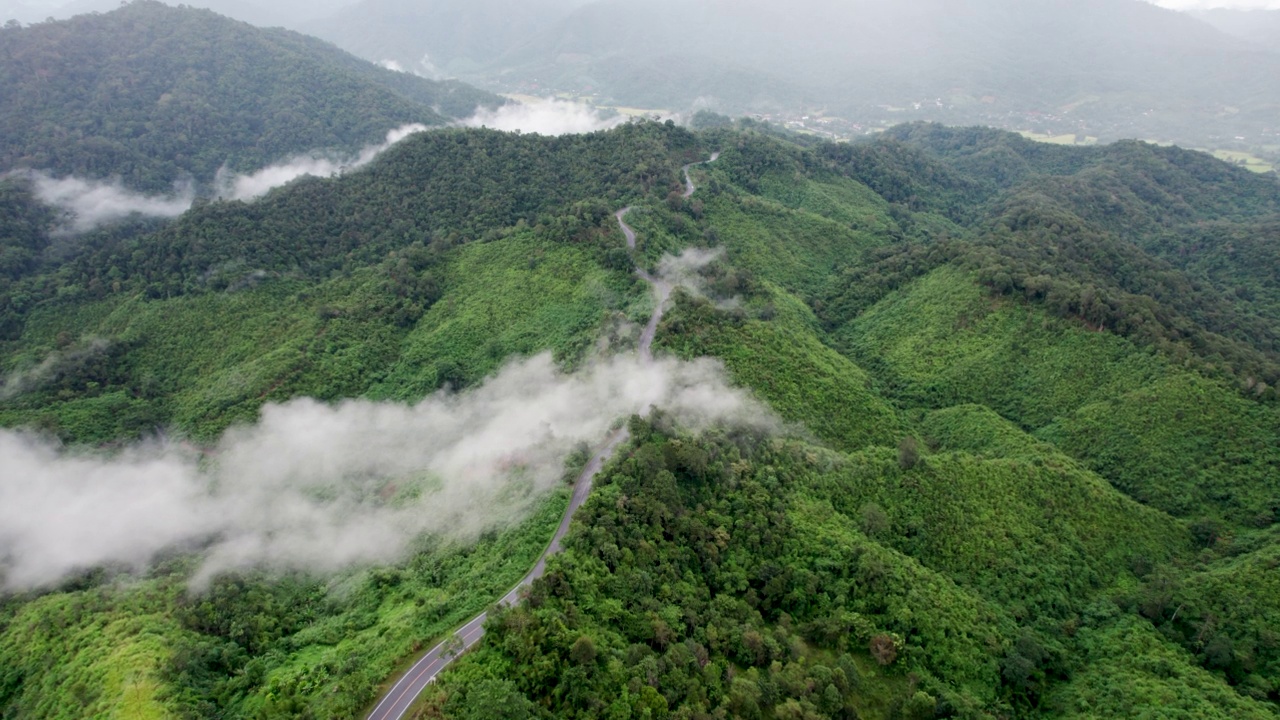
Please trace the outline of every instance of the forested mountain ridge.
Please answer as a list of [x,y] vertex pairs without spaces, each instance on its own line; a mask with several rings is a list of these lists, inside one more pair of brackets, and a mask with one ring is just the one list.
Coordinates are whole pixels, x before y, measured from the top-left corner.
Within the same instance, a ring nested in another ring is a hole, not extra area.
[[[365,169],[336,182],[307,178],[256,202],[216,201],[201,205],[169,225],[142,236],[105,231],[80,238],[77,251],[69,257],[46,254],[0,284],[7,336],[19,349],[30,318],[61,305],[57,296],[113,306],[126,298],[202,303],[266,283],[278,288],[328,286],[333,278],[360,278],[355,284],[373,293],[359,303],[360,326],[375,318],[397,337],[415,326],[442,296],[441,261],[458,246],[499,240],[516,231],[541,241],[551,238],[573,245],[574,263],[585,258],[614,273],[625,266],[625,252],[601,236],[614,207],[665,187],[677,174],[679,153],[692,151],[694,140],[675,127],[628,125],[614,132],[552,138],[478,130],[444,130],[416,135],[398,144]],[[499,353],[480,362],[449,362],[447,368],[409,370],[387,393],[406,398],[450,382],[479,380],[513,351]],[[321,386],[295,387],[285,383],[268,395],[281,400],[299,393],[334,399],[351,393]],[[363,384],[357,395],[367,391],[374,376],[334,366],[331,370]],[[251,417],[266,397],[251,391],[242,399],[250,404],[231,415]],[[233,421],[219,415],[206,430],[213,436]],[[530,350],[546,340],[536,336],[521,341]],[[29,396],[23,404],[48,409],[50,405]],[[357,342],[361,354],[374,351],[375,342]],[[335,308],[310,308],[320,315],[346,313]],[[575,337],[593,329],[575,326]]]
[[[1254,621],[1277,617],[1277,605],[1246,588],[1274,558],[1280,416],[1274,403],[1242,398],[1213,367],[1190,372],[1175,351],[1152,352],[1093,326],[1085,307],[983,284],[985,264],[1018,263],[1023,252],[1057,234],[1063,248],[1086,234],[1115,234],[1099,242],[1117,249],[1142,236],[1144,196],[1101,225],[1066,219],[1041,204],[1026,210],[1059,227],[1010,242],[995,237],[1007,199],[1055,174],[1074,176],[1102,167],[1118,176],[1181,168],[1198,179],[1166,187],[1209,218],[1269,216],[1277,190],[1198,155],[1140,145],[1081,155],[1067,149],[1016,183],[982,172],[957,172],[948,156],[1003,145],[1035,156],[1040,150],[1011,135],[924,127],[901,132],[920,152],[889,142],[846,148],[817,145],[811,154],[740,136],[717,137],[722,153],[695,213],[726,246],[729,263],[754,275],[745,314],[686,296],[668,316],[659,339],[680,355],[713,354],[786,417],[804,418],[837,454],[732,436],[691,437],[662,423],[632,425],[637,444],[601,482],[574,543],[526,604],[491,619],[491,640],[443,681],[426,714],[474,719],[505,702],[531,717],[687,716],[798,717],[1054,717],[1117,716],[1276,717],[1275,642]],[[833,356],[802,339],[806,317],[791,304],[802,297],[822,317]],[[909,434],[893,452],[880,434],[896,432],[880,398],[890,398]],[[1234,208],[1209,201],[1216,181],[1254,199]],[[916,673],[896,689],[883,669],[904,661]],[[885,221],[876,224],[865,188],[876,188]],[[1088,282],[1081,268],[1065,262],[1061,275]],[[673,222],[651,224],[650,239],[672,232]],[[1110,487],[1146,504],[1129,506]],[[1087,534],[1099,548],[1075,546]]]
[[[1024,293],[1106,329],[1153,343],[1172,341],[1230,368],[1252,386],[1260,380],[1274,387],[1280,379],[1273,281],[1250,281],[1270,261],[1268,230],[1280,215],[1280,190],[1273,177],[1252,177],[1200,153],[1130,142],[1072,152],[995,131],[949,130],[933,124],[897,127],[890,136],[930,151],[956,169],[993,178],[980,243],[993,246],[1003,258],[980,270],[982,281],[1004,293]],[[1175,245],[1171,238],[1202,235],[1221,226],[1234,227],[1250,240],[1229,248],[1211,241]],[[1213,275],[1197,269],[1207,263],[1217,266]],[[1257,296],[1260,303],[1239,302],[1238,298]]]
[[57,174],[101,178],[117,176],[130,188],[163,193],[184,177],[210,183],[220,168],[246,173],[295,154],[319,150],[353,151],[382,141],[389,130],[410,123],[437,125],[472,114],[478,105],[499,105],[500,99],[456,82],[439,83],[373,66],[320,41],[280,29],[260,29],[202,10],[169,7],[153,0],[139,0],[111,12],[0,31],[0,169],[28,168]]
[[[1196,153],[1133,142],[1091,149],[1041,146],[1002,132],[918,125],[854,146],[782,137],[748,122],[699,132],[650,121],[563,139],[456,129],[412,136],[358,173],[295,183],[256,203],[212,202],[142,237],[89,236],[68,254],[38,254],[4,286],[11,331],[0,347],[6,379],[0,421],[99,447],[163,428],[203,442],[289,397],[419,399],[444,386],[476,387],[508,358],[550,351],[562,367],[579,367],[603,347],[627,347],[650,307],[612,213],[629,204],[641,267],[692,246],[723,253],[674,296],[654,349],[679,358],[712,357],[791,425],[779,434],[731,425],[694,433],[661,412],[629,421],[633,438],[604,472],[559,555],[521,607],[494,614],[485,643],[443,676],[421,708],[424,717],[848,718],[1167,716],[1276,718],[1280,704],[1279,592],[1274,592],[1280,498],[1280,412],[1274,399],[1278,281],[1264,270],[1280,196],[1276,183]],[[505,593],[542,549],[564,499],[557,496],[530,520],[462,548],[434,541],[402,564],[329,578],[241,572],[219,576],[205,593],[187,590],[193,557],[171,556],[140,580],[113,582],[105,569],[0,601],[0,709],[54,718],[82,708],[110,717],[357,717],[398,662]],[[681,197],[680,167],[716,152],[717,162],[692,169],[698,193]]]

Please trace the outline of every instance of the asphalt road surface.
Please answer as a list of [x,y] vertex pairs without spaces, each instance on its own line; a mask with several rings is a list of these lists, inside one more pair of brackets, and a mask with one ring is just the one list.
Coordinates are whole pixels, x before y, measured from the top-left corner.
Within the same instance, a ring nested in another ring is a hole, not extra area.
[[[471,620],[417,661],[384,695],[368,718],[372,720],[401,720],[427,686],[460,655],[481,640],[488,615],[486,611]],[[551,543],[534,567],[513,589],[498,602],[498,606],[513,606],[519,601],[521,590],[545,574],[547,559],[560,551],[574,515],[589,496],[594,478],[618,446],[630,438],[626,427],[614,431],[591,459],[575,482],[573,496]],[[670,288],[641,268],[637,268],[637,274],[654,287],[658,302],[640,339],[639,352],[643,362],[652,362],[651,347]],[[614,214],[626,238],[628,248],[635,250],[637,233],[623,221],[632,208],[627,207]],[[693,163],[682,168],[686,186],[684,198],[691,197],[697,189],[688,173],[691,167],[702,163]],[[714,162],[720,155],[715,152],[708,162]]]
[[[369,716],[370,720],[399,720],[405,715],[421,693],[458,655],[475,645],[484,636],[484,624],[488,617],[486,612],[475,617],[446,640],[433,648],[407,671],[385,695]],[[613,432],[604,445],[589,462],[575,482],[573,496],[549,547],[531,571],[498,604],[502,606],[512,606],[518,602],[521,590],[545,574],[547,559],[561,550],[562,541],[569,528],[573,515],[589,496],[593,479],[617,447],[630,437],[625,427]]]
[[696,165],[707,164],[715,162],[720,156],[720,152],[714,152],[709,160],[702,162],[685,165],[682,169],[686,187],[683,196],[686,199],[691,197],[697,189],[689,174],[690,168]]

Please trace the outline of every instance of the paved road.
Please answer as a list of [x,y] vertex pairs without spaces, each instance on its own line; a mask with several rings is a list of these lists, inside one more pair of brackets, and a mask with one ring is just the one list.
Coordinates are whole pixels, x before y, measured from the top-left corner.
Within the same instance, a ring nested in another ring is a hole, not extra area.
[[637,237],[635,231],[629,226],[624,221],[625,216],[631,212],[632,207],[628,206],[616,212],[615,216],[625,236],[628,248],[632,250],[636,249],[636,241]]
[[[656,335],[656,330],[661,319],[665,303],[670,294],[672,288],[638,266],[635,273],[652,286],[655,297],[655,309],[641,335],[639,345],[639,353],[643,362],[650,364],[653,360],[651,347]],[[625,217],[632,209],[628,207],[617,212],[615,216],[627,240],[628,248],[635,249],[636,233],[625,221]]]
[[697,163],[686,165],[682,168],[686,187],[683,196],[686,199],[691,197],[697,189],[689,174],[690,168],[696,165],[707,164],[715,162],[720,157],[720,152],[714,152],[709,160]]
[[[413,666],[384,696],[379,704],[369,716],[370,720],[399,720],[405,715],[421,693],[457,656],[477,643],[484,636],[484,624],[488,618],[486,611],[471,620],[448,639],[434,647]],[[573,515],[589,496],[593,479],[617,447],[629,438],[629,433],[625,427],[613,432],[575,481],[573,496],[549,547],[528,575],[497,603],[502,606],[512,606],[518,602],[521,590],[545,574],[547,559],[561,550],[561,543],[570,526]]]
[[[471,620],[447,639],[434,647],[414,664],[387,692],[369,716],[369,720],[401,720],[424,690],[455,658],[481,640],[488,615],[484,612]],[[514,606],[519,600],[521,590],[545,574],[547,559],[562,550],[562,540],[567,533],[574,515],[589,496],[594,478],[618,446],[629,439],[629,431],[624,427],[613,432],[600,447],[575,481],[572,499],[549,546],[528,575],[498,602],[498,606]],[[653,286],[657,295],[655,308],[640,340],[639,353],[643,362],[653,362],[651,347],[670,288],[641,268],[637,268],[637,274]],[[626,207],[615,214],[631,250],[636,247],[636,233],[623,220],[632,208]],[[696,189],[689,175],[689,168],[700,163],[694,163],[683,167],[686,189],[683,197],[690,198]],[[716,152],[708,162],[714,162],[720,155]]]

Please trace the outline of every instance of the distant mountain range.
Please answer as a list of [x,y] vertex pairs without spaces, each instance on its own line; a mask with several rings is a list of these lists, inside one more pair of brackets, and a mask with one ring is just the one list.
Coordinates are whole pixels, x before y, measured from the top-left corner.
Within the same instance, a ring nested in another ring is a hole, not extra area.
[[1280,51],[1280,10],[1243,10],[1224,8],[1217,8],[1209,10],[1198,11],[1191,14],[1227,34],[1246,40],[1273,51]]
[[[183,4],[189,7],[206,9],[263,27],[280,26],[298,30],[303,24],[331,16],[341,8],[353,4],[354,0],[274,0],[269,3],[246,0],[186,0]],[[12,19],[24,23],[42,22],[49,18],[66,19],[79,14],[111,12],[123,4],[121,0],[72,0],[55,5],[9,0],[2,0],[0,4],[0,24]]]
[[477,0],[473,2],[396,0],[364,0],[340,10],[329,18],[308,24],[305,29],[313,34],[333,41],[353,53],[375,62],[392,62],[405,70],[431,76],[480,76],[498,59],[533,35],[548,31],[587,0]]
[[[1010,0],[910,0],[904,2],[800,0],[784,6],[762,0],[657,0],[640,4],[623,0],[330,0],[305,6],[292,1],[262,6],[240,0],[195,0],[194,4],[260,25],[280,25],[324,38],[368,61],[428,78],[458,78],[492,92],[582,96],[600,104],[682,112],[705,108],[728,114],[759,114],[778,122],[801,121],[807,114],[841,121],[840,134],[852,135],[910,120],[976,124],[1106,140],[1135,137],[1205,147],[1257,150],[1280,144],[1280,83],[1280,11],[1216,10],[1182,14],[1138,0],[1048,0],[1032,4]],[[75,0],[58,13],[110,9],[115,0]],[[29,18],[40,12],[15,4],[6,12]]]
[[910,119],[1032,127],[1104,137],[1148,137],[1203,145],[1213,138],[1255,137],[1272,126],[1280,103],[1280,56],[1234,38],[1194,17],[1135,0],[1051,0],[1032,4],[1010,0],[880,2],[803,0],[785,5],[759,0],[659,0],[643,3],[603,0],[572,8],[567,0],[515,4],[505,0],[409,4],[401,0],[365,0],[315,32],[370,60],[393,60],[407,69],[423,70],[422,59],[427,56],[431,70],[493,88],[539,93],[560,92],[596,97],[600,102],[681,111],[702,106],[728,113],[827,113],[865,122],[892,123]]

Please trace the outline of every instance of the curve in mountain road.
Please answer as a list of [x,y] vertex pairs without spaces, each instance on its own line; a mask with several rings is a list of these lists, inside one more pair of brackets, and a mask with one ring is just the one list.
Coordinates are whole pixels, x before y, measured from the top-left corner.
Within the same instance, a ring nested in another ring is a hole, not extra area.
[[[428,685],[461,654],[478,643],[484,635],[484,624],[488,618],[487,610],[475,617],[425,654],[385,693],[367,720],[401,720]],[[594,478],[619,445],[630,439],[626,427],[614,431],[594,455],[575,481],[572,499],[550,544],[533,568],[518,584],[496,604],[501,607],[513,606],[518,602],[521,590],[545,574],[547,560],[562,549],[562,540],[567,533],[574,515],[589,496]],[[653,360],[651,347],[671,288],[637,265],[636,273],[653,287],[656,301],[655,308],[640,338],[639,351],[642,362],[649,363]],[[631,250],[636,248],[636,232],[623,220],[632,208],[627,207],[618,211],[615,216]],[[716,151],[707,162],[686,164],[682,169],[686,187],[682,197],[690,198],[697,189],[689,174],[690,167],[713,162],[721,155]]]
[[693,195],[697,188],[690,176],[689,172],[690,168],[696,165],[707,164],[715,162],[720,157],[720,152],[714,152],[711,156],[709,160],[697,163],[693,163],[683,166],[682,170],[686,186],[683,197],[687,199]]

